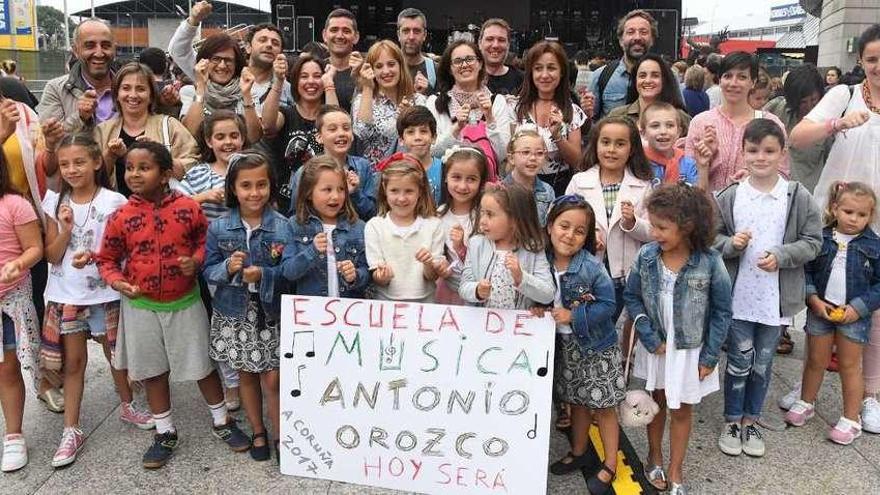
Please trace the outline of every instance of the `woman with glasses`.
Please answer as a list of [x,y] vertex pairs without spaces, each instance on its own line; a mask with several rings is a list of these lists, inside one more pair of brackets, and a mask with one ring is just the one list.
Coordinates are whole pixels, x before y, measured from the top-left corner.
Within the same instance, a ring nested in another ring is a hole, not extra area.
[[192,135],[198,135],[200,126],[205,117],[218,110],[231,110],[243,117],[246,123],[248,142],[257,143],[262,136],[262,129],[251,93],[254,77],[246,66],[246,59],[239,42],[224,32],[214,34],[201,41],[198,51],[191,48],[198,33],[196,26],[211,12],[204,10],[211,8],[204,2],[197,2],[188,20],[184,20],[175,32],[169,44],[169,51],[174,61],[184,73],[192,77],[194,85],[181,88],[180,95],[182,105],[180,118]]
[[565,52],[559,43],[548,41],[540,41],[531,47],[525,57],[525,77],[515,108],[517,122],[534,126],[544,140],[547,156],[539,173],[540,179],[552,186],[558,196],[563,194],[572,176],[572,168],[578,166],[582,158],[581,135],[581,128],[588,119],[581,107],[573,102],[569,85],[569,62]]
[[[437,94],[430,96],[426,104],[437,121],[437,137],[433,150],[434,157],[441,157],[446,150],[457,144],[476,144],[489,141],[492,153],[487,154],[491,167],[504,159],[510,136],[510,125],[514,118],[504,97],[494,97],[486,86],[486,73],[481,52],[474,43],[466,40],[458,40],[449,44],[442,57],[437,69]],[[485,152],[489,147],[481,147]]]

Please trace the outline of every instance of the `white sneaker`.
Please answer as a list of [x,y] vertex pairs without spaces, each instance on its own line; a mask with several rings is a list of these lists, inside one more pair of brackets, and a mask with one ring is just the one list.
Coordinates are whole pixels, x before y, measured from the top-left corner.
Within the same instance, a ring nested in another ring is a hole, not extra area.
[[862,421],[862,429],[867,432],[875,434],[880,434],[880,403],[875,397],[871,397],[864,399],[861,413]]
[[789,392],[778,400],[778,404],[779,408],[787,411],[791,408],[796,401],[800,399],[801,393],[802,383],[799,381],[794,389]]
[[6,435],[3,444],[3,451],[2,464],[0,468],[3,472],[11,472],[23,468],[28,462],[27,447],[24,437],[20,434]]

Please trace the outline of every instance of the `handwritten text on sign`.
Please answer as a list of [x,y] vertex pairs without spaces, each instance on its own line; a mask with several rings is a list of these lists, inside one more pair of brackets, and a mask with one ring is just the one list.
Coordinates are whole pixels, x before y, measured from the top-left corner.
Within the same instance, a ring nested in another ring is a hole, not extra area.
[[469,307],[284,295],[282,303],[281,386],[282,436],[282,473],[427,493],[543,493],[545,489],[549,437],[554,331],[552,320],[535,318],[523,311],[497,310]]

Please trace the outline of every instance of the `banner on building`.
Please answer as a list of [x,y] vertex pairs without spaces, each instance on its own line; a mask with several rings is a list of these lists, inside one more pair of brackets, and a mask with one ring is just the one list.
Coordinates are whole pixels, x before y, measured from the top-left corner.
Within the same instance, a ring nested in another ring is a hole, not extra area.
[[472,307],[284,295],[281,316],[281,471],[285,474],[427,493],[459,494],[504,493],[536,494],[546,492],[555,330],[552,318],[535,318],[526,311],[498,310]]
[[37,51],[37,43],[36,38],[37,32],[35,6],[35,0],[0,0],[0,49]]

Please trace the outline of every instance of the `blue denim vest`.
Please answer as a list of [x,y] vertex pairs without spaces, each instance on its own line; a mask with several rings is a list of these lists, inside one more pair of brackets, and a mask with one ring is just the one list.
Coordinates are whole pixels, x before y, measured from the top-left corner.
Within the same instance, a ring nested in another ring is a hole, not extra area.
[[[871,313],[880,307],[880,237],[869,228],[867,228],[848,244],[846,264],[846,301],[864,318],[869,317]],[[833,231],[831,227],[823,229],[823,242],[819,255],[805,266],[807,296],[814,294],[824,297],[833,262],[837,252],[837,244],[833,238]]]
[[246,229],[242,222],[238,208],[232,208],[228,216],[214,220],[209,226],[206,244],[206,258],[202,273],[208,284],[217,286],[212,301],[213,309],[227,316],[244,317],[250,296],[247,283],[242,282],[241,271],[230,277],[227,270],[227,263],[233,252],[240,251],[248,253],[244,266],[259,266],[263,268],[261,279],[258,284],[259,298],[268,317],[277,318],[280,313],[280,302],[281,294],[288,292],[288,285],[281,276],[281,265],[283,254],[289,247],[293,239],[290,227],[286,218],[271,208],[266,208],[263,213],[260,226],[254,231],[248,244]]
[[[314,245],[314,237],[323,232],[323,224],[319,218],[312,215],[305,224],[299,224],[294,217],[290,221],[294,238],[290,249],[285,250],[283,262],[283,276],[296,285],[296,293],[301,295],[328,296],[327,259],[325,253],[319,253]],[[346,260],[352,261],[356,269],[356,277],[354,283],[348,284],[339,273],[339,296],[349,298],[362,298],[365,290],[371,280],[366,259],[364,235],[364,222],[359,219],[353,224],[340,217],[332,234],[332,242],[337,263]]]
[[[614,287],[610,277],[601,262],[586,250],[581,250],[570,262],[566,272],[560,276],[562,306],[571,311],[571,327],[582,348],[591,351],[600,352],[616,344],[617,340],[617,332],[611,319],[615,311],[616,304]],[[550,259],[551,268],[555,271],[552,253]],[[592,295],[593,301],[586,301],[586,295]]]
[[[732,316],[732,288],[729,276],[720,255],[717,251],[702,252],[694,250],[678,275],[674,289],[674,306],[673,315],[676,349],[690,349],[702,346],[699,364],[710,368],[716,366],[721,345],[726,339]],[[663,326],[660,311],[661,249],[655,241],[642,247],[630,272],[624,294],[627,311],[634,320],[634,326],[642,343],[648,351],[653,352],[666,340],[666,330]]]

